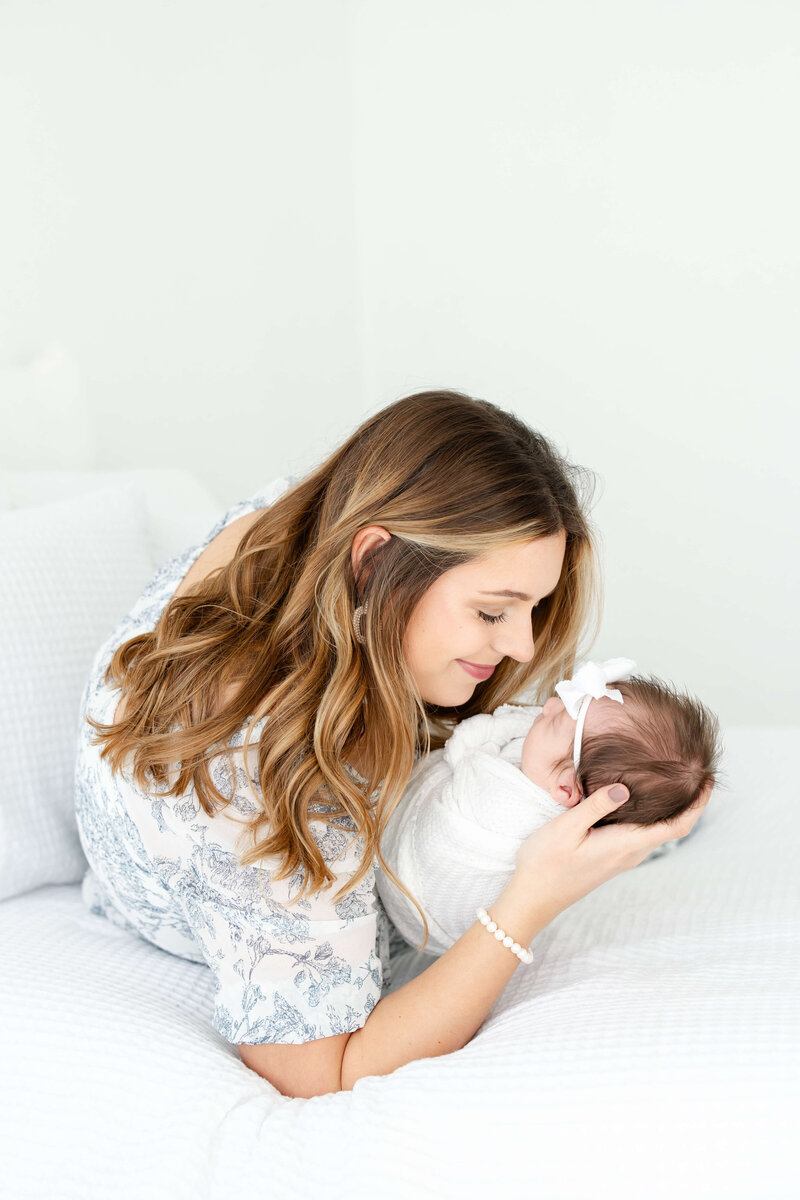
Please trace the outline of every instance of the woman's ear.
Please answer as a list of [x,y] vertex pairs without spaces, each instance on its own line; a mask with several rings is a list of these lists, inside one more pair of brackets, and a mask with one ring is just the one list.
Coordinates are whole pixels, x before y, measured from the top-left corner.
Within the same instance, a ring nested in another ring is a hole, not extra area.
[[384,527],[372,525],[360,529],[354,537],[351,548],[351,565],[357,583],[361,573],[361,564],[366,554],[391,539],[391,535]]

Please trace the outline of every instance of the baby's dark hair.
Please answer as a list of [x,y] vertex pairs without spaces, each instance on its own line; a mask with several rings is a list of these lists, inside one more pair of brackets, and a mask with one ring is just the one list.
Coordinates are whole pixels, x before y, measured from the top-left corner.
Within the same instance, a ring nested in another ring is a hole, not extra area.
[[625,822],[647,825],[678,816],[689,808],[707,784],[718,784],[721,753],[719,719],[697,699],[654,676],[635,675],[628,680],[611,683],[608,687],[620,690],[624,703],[619,707],[627,720],[617,729],[583,737],[577,772],[577,783],[584,797],[604,786],[619,782],[628,788],[630,796],[624,804],[596,822],[593,827]]

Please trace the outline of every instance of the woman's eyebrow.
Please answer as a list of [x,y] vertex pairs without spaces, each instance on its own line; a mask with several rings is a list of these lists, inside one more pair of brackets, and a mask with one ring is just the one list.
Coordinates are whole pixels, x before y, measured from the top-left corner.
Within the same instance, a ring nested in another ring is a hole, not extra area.
[[[518,599],[524,602],[530,601],[532,598],[526,594],[518,591],[508,590],[486,591],[481,591],[477,594],[484,595],[490,595]],[[555,586],[551,591],[545,594],[542,599],[549,597],[555,590]]]
[[524,601],[528,601],[532,598],[526,594],[517,591],[509,590],[500,590],[496,591],[482,591],[477,594],[499,596],[517,599]]

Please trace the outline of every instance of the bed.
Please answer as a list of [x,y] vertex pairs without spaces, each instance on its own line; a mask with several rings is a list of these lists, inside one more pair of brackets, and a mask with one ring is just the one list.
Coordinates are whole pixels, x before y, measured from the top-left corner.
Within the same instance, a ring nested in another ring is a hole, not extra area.
[[[4,629],[0,663],[3,793],[0,799],[0,1007],[2,1194],[12,1200],[106,1200],[110,1197],[215,1200],[247,1194],[268,1197],[529,1197],[543,1200],[797,1197],[800,1163],[795,1126],[800,1115],[800,798],[797,777],[798,728],[725,728],[725,787],[717,792],[693,835],[676,849],[612,880],[562,914],[534,941],[535,964],[520,968],[473,1040],[456,1054],[411,1063],[388,1076],[361,1079],[351,1091],[305,1100],[285,1098],[248,1068],[212,1028],[213,986],[209,968],[167,954],[86,910],[79,887],[86,866],[69,806],[78,701],[93,652],[161,561],[203,535],[223,510],[196,480],[183,472],[5,472],[0,472],[0,616]],[[394,941],[393,986],[399,986],[431,961]]]

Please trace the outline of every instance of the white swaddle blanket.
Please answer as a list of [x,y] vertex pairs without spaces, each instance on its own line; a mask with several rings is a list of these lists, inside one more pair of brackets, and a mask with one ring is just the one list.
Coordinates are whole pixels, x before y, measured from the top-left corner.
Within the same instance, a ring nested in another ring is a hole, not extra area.
[[[440,956],[473,924],[477,907],[489,908],[512,879],[520,844],[548,821],[568,810],[520,771],[522,745],[535,717],[543,710],[538,706],[505,704],[490,714],[479,714],[460,722],[442,749],[431,752],[424,772],[416,770],[384,833],[381,850],[388,865],[416,898],[428,920],[429,938],[424,952]],[[376,884],[383,905],[400,934],[411,946],[420,947],[425,932],[418,911],[375,862]],[[696,831],[698,821],[688,836],[660,844],[642,862],[646,862],[672,851]]]
[[[384,834],[381,847],[386,862],[419,902],[429,923],[429,939],[424,951],[437,955],[443,953],[474,923],[477,906],[489,907],[511,880],[520,844],[538,828],[567,810],[520,771],[522,743],[541,707],[506,704],[491,714],[479,714],[460,722],[443,748],[430,753],[424,773],[415,773]],[[377,890],[392,921],[408,943],[419,947],[425,932],[417,909],[376,865]]]

